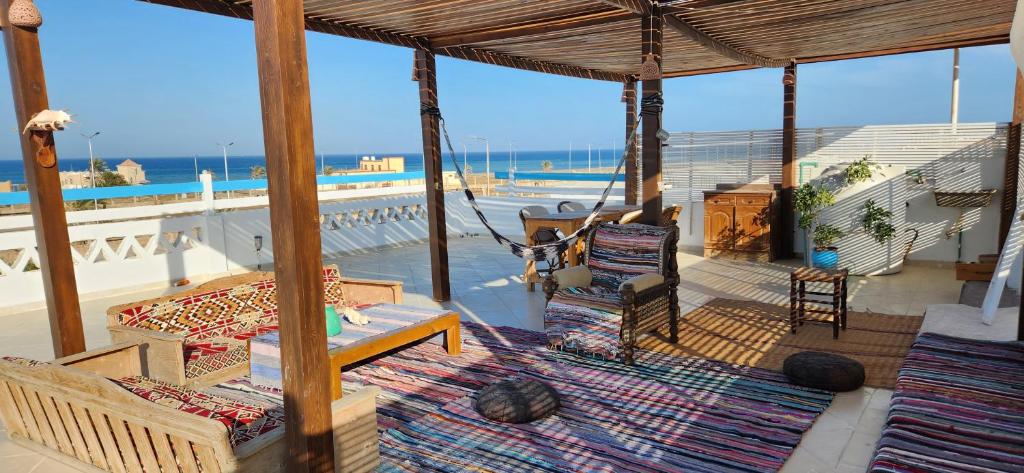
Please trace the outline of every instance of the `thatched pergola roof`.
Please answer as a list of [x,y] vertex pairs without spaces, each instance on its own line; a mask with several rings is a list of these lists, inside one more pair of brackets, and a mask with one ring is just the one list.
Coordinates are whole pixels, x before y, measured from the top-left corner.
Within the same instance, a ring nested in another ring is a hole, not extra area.
[[[791,61],[804,63],[971,46],[1007,43],[1016,1],[1012,0],[677,0],[658,3],[665,15],[664,64],[665,78],[764,67],[779,67]],[[636,74],[641,60],[641,18],[655,3],[645,0],[304,0],[308,30],[410,47],[428,47],[441,55],[524,69],[578,77],[622,81]],[[141,0],[238,18],[252,19],[251,0]]]

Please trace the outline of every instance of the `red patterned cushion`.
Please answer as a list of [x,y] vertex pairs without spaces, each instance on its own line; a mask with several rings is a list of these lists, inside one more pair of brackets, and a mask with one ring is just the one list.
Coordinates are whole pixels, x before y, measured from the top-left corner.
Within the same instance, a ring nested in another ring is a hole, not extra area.
[[248,361],[248,351],[245,340],[279,329],[277,325],[264,325],[251,329],[227,334],[223,337],[219,337],[198,341],[190,341],[184,345],[185,371],[186,378],[193,378],[227,368],[233,367]]
[[262,435],[284,426],[284,414],[281,407],[266,403],[251,403],[236,399],[232,399],[176,386],[142,377],[130,377],[112,380],[137,396],[155,403],[192,414],[216,420],[222,423],[228,430],[231,447],[237,447]]
[[50,363],[30,359],[13,356],[4,356],[0,358],[5,361],[24,366],[30,366],[47,365]]

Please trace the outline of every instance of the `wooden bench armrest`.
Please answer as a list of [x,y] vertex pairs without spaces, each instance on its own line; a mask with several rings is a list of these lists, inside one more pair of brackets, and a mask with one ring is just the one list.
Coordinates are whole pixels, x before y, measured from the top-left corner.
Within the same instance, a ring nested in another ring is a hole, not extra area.
[[184,363],[184,335],[117,325],[107,326],[113,343],[138,343],[143,375],[150,378],[178,385],[184,385],[186,381]]
[[376,398],[382,389],[376,386],[368,386],[332,402],[331,406],[335,456],[335,471],[339,473],[366,472],[376,472],[379,464],[379,445],[376,406]]
[[142,375],[142,368],[140,356],[140,348],[138,343],[127,342],[113,345],[68,356],[54,360],[54,364],[85,370],[107,378],[118,378]]
[[362,279],[345,277],[341,277],[342,289],[346,301],[358,304],[386,303],[399,304],[403,303],[403,283],[400,281],[380,280]]

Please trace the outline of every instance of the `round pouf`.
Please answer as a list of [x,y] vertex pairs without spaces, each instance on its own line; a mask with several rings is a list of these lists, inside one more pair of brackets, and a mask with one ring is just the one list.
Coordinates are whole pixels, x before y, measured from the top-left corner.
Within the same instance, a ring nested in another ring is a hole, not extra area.
[[839,392],[852,391],[862,386],[865,380],[865,373],[864,366],[858,361],[839,355],[828,353],[807,351],[794,354],[784,360],[783,371],[790,381],[797,385],[807,387]]
[[526,423],[546,417],[556,412],[560,405],[558,393],[551,387],[537,380],[507,380],[486,387],[479,392],[474,408],[484,417],[495,421],[509,423]]

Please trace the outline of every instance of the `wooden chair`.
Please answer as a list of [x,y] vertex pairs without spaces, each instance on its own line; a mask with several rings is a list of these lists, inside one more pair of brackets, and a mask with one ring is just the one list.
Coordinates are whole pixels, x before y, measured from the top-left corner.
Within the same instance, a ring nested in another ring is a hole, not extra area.
[[[545,311],[545,328],[553,345],[614,358],[620,347],[626,364],[633,364],[637,335],[656,330],[668,323],[671,343],[678,341],[679,305],[677,291],[679,280],[676,252],[679,228],[630,224],[625,225],[602,223],[587,233],[583,265],[555,271],[544,282],[544,289],[549,304]],[[593,344],[585,340],[594,334]],[[621,313],[621,317],[609,317],[616,313]]]
[[563,201],[558,204],[556,208],[559,213],[579,211],[587,210],[586,206],[582,203],[573,201]]
[[[560,239],[557,228],[540,228],[532,236],[532,242],[536,245],[554,242]],[[525,232],[527,218],[532,217],[549,215],[550,213],[547,208],[535,205],[531,205],[522,208],[519,212],[519,216]],[[543,268],[538,264],[536,268],[537,273],[545,276],[556,270],[564,267],[564,258],[560,257],[556,260],[550,260],[546,261],[547,267]],[[530,291],[533,291],[533,282],[530,285]]]
[[[118,344],[105,348],[86,352],[45,363],[22,359],[0,358],[0,415],[12,441],[83,471],[228,473],[233,472],[284,472],[288,453],[282,425],[233,447],[231,433],[221,421],[199,414],[152,402],[116,383],[111,379],[134,379],[143,372],[138,344]],[[335,472],[376,472],[379,459],[375,398],[380,388],[368,387],[331,404],[336,465]]]
[[661,218],[661,226],[674,226],[677,224],[679,215],[680,215],[682,209],[681,205],[676,204],[671,206],[663,208]]

